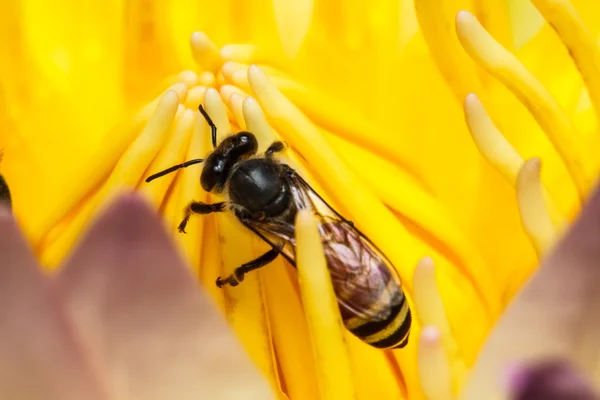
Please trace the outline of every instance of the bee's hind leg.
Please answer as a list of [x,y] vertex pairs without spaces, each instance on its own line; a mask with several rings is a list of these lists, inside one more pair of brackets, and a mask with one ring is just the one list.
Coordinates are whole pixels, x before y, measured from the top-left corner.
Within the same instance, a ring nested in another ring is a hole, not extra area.
[[220,288],[228,284],[231,286],[236,286],[243,281],[245,274],[252,271],[265,266],[272,262],[279,255],[279,251],[275,249],[271,249],[256,259],[244,264],[240,267],[236,268],[232,274],[225,278],[218,277],[216,281],[216,285]]

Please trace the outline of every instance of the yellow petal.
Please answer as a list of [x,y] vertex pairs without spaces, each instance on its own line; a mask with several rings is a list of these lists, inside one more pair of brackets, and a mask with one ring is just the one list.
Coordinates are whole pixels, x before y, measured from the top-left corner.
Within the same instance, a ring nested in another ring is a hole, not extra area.
[[322,247],[321,238],[317,228],[317,223],[314,217],[306,211],[299,211],[296,221],[297,258],[298,278],[300,283],[301,293],[316,360],[319,377],[319,384],[320,398],[324,400],[336,399],[355,399],[355,393],[352,373],[349,367],[350,363],[342,334],[344,327],[341,321],[336,297],[333,291],[331,280]]

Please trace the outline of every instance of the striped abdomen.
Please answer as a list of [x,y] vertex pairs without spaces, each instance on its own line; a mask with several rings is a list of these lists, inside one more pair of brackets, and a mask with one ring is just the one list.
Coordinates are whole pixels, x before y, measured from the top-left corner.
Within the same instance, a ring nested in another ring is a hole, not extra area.
[[343,321],[347,329],[360,339],[374,347],[383,349],[400,348],[407,345],[411,323],[411,312],[401,287],[400,280],[393,268],[352,226],[342,222],[324,222],[320,227],[325,254]]

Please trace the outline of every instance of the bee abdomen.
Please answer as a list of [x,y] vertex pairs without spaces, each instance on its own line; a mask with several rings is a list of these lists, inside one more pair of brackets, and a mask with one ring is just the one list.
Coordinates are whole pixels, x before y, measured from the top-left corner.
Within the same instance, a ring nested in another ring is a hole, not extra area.
[[344,323],[347,329],[365,343],[380,349],[388,349],[401,348],[407,346],[412,319],[411,312],[406,300],[403,295],[401,302],[383,311],[388,316],[378,320],[367,320],[356,317],[352,317],[344,319]]

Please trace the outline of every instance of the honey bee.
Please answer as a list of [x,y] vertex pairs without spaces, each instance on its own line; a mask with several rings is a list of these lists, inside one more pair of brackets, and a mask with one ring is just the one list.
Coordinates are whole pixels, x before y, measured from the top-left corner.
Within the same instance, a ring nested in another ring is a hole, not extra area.
[[380,349],[392,349],[405,347],[408,342],[411,324],[411,312],[398,275],[391,263],[375,245],[349,221],[336,211],[290,166],[275,159],[274,155],[286,149],[282,141],[274,141],[263,154],[257,155],[258,143],[254,134],[244,131],[230,135],[217,144],[217,128],[201,105],[199,110],[211,128],[213,151],[206,159],[194,159],[171,167],[148,177],[146,183],[182,168],[204,162],[199,183],[206,192],[226,193],[228,200],[211,204],[193,201],[187,206],[178,229],[183,234],[191,214],[206,214],[231,211],[244,226],[270,245],[271,249],[257,258],[240,266],[230,275],[216,280],[217,287],[236,286],[243,281],[245,274],[269,264],[280,255],[295,267],[295,220],[298,210],[310,210],[318,219],[318,226],[330,275],[344,325],[353,334],[365,343]]

